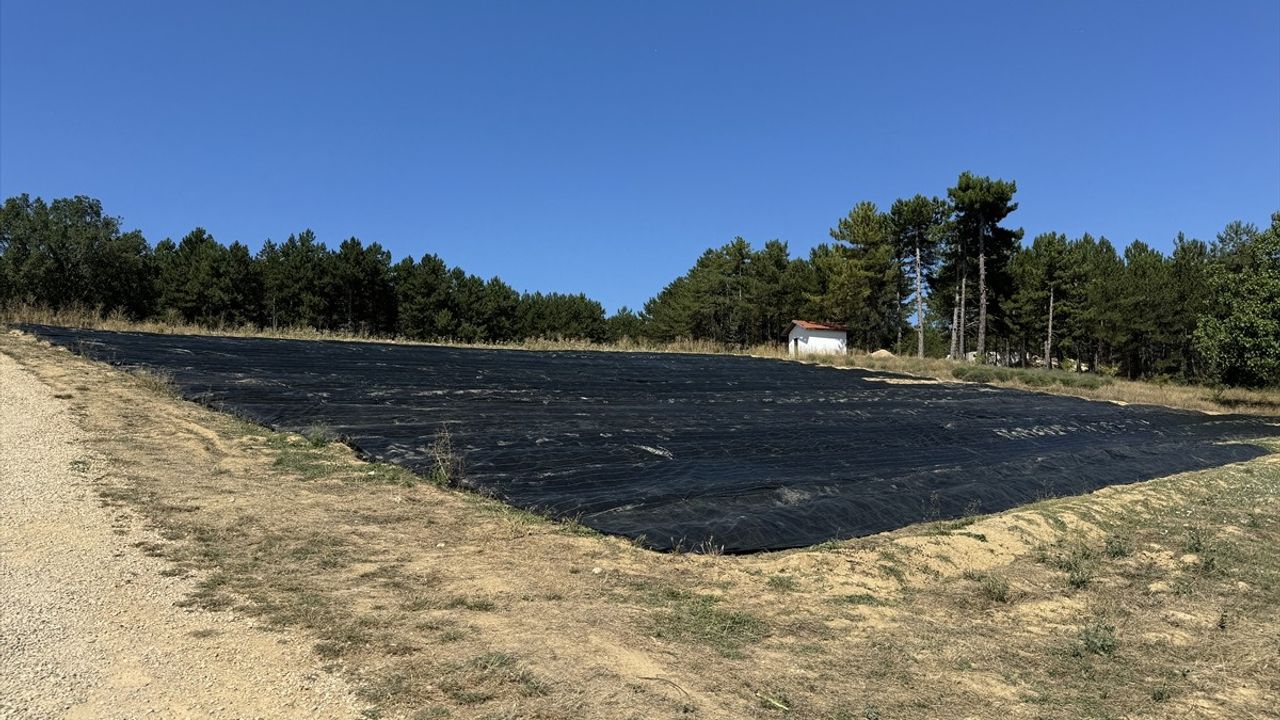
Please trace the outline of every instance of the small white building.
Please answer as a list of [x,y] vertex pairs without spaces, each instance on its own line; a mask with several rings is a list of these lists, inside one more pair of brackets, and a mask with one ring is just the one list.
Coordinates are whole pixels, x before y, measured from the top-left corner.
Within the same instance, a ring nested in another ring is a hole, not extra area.
[[844,326],[828,323],[820,323],[801,320],[793,320],[788,331],[788,346],[790,355],[821,354],[844,354],[847,350],[847,331]]

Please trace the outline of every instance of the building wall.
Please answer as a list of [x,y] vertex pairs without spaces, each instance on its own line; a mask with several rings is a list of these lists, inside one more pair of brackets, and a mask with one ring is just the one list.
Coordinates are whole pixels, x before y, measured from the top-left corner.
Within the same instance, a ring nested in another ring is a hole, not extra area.
[[795,326],[790,332],[788,338],[788,348],[790,354],[837,354],[846,352],[846,333],[841,331],[817,330],[806,330]]

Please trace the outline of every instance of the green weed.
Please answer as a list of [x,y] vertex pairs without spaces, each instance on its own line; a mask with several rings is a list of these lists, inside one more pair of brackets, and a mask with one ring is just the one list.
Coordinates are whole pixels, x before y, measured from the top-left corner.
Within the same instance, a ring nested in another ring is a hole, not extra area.
[[1079,635],[1080,647],[1077,652],[1078,656],[1086,652],[1091,654],[1103,656],[1112,656],[1116,652],[1118,644],[1114,626],[1097,621],[1081,629]]

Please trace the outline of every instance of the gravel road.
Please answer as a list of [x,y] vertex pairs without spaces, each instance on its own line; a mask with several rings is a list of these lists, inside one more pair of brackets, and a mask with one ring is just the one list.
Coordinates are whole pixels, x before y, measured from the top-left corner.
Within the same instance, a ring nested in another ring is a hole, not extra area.
[[283,633],[267,632],[232,614],[178,608],[194,581],[161,575],[169,563],[143,554],[134,544],[154,538],[121,510],[102,506],[94,491],[94,480],[102,471],[102,463],[85,447],[83,434],[72,420],[67,403],[6,355],[0,354],[0,718],[358,718],[359,706],[341,681],[319,669],[306,641]]

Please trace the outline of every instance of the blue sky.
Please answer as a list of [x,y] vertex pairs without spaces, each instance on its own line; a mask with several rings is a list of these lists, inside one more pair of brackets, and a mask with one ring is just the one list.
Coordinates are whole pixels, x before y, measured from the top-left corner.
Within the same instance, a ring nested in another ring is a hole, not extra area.
[[756,244],[777,237],[804,253],[856,202],[944,192],[962,170],[1017,180],[1021,207],[1009,220],[1028,232],[1102,233],[1122,245],[1137,237],[1166,250],[1179,230],[1207,240],[1233,218],[1263,224],[1280,205],[1280,2],[633,2],[360,2],[72,3],[4,0],[0,7],[0,195],[91,195],[155,241],[203,226],[224,242],[239,240],[253,247],[310,226],[331,246],[352,235],[384,244],[398,257],[433,252],[477,275],[499,275],[521,290],[585,291],[611,308],[640,305],[709,248],[741,235]]

